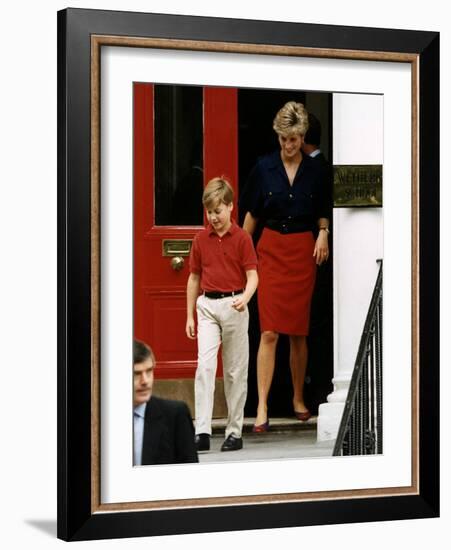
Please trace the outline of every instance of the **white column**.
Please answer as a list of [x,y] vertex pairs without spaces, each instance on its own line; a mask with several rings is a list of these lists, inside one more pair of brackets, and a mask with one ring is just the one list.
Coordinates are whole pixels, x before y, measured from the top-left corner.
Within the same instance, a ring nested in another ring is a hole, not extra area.
[[[334,362],[334,392],[328,396],[327,402],[319,406],[317,433],[318,441],[332,440],[336,438],[357,354],[359,343],[375,283],[379,266],[376,260],[383,257],[383,215],[382,208],[335,208],[333,218],[334,244]],[[383,95],[345,94],[333,94],[333,165],[351,164],[356,165],[383,164]]]

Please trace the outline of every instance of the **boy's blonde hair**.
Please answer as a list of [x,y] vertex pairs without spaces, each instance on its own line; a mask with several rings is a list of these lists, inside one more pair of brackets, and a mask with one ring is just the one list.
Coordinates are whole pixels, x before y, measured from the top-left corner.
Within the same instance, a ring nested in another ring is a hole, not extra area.
[[215,207],[222,202],[227,205],[231,204],[233,202],[234,192],[229,182],[223,177],[215,177],[208,182],[203,192],[202,201],[205,208],[210,208]]

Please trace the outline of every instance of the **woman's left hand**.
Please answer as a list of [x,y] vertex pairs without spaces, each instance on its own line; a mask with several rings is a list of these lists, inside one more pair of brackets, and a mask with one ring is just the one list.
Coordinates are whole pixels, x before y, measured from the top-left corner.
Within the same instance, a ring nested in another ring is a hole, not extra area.
[[328,260],[329,254],[328,237],[326,231],[319,231],[319,233],[315,245],[313,255],[316,261],[317,266],[323,263]]

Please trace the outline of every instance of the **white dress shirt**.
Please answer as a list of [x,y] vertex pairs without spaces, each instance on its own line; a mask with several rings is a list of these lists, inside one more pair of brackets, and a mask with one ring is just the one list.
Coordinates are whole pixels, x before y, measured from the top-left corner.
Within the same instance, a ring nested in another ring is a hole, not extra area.
[[144,429],[144,420],[147,403],[144,403],[134,408],[133,420],[134,422],[134,446],[133,465],[142,465],[142,452]]

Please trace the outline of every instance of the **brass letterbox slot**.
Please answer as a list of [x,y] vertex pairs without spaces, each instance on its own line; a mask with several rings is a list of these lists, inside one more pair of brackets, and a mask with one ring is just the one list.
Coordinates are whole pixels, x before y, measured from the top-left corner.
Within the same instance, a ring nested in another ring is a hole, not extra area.
[[162,254],[164,257],[185,256],[189,256],[192,244],[192,239],[163,239],[162,246]]

